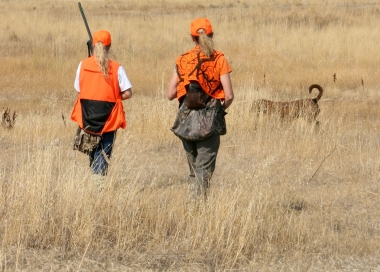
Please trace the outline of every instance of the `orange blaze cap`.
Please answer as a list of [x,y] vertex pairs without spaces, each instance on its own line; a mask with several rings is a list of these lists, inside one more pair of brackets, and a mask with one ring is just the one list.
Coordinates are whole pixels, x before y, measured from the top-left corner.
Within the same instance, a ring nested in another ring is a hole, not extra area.
[[111,36],[109,32],[105,30],[101,30],[99,31],[94,33],[93,38],[93,42],[94,46],[97,42],[102,42],[104,46],[107,46],[111,44]]
[[210,22],[207,18],[199,18],[194,20],[191,23],[190,29],[192,37],[193,36],[198,36],[200,35],[198,32],[199,29],[204,29],[207,36],[213,32],[212,30],[212,26]]

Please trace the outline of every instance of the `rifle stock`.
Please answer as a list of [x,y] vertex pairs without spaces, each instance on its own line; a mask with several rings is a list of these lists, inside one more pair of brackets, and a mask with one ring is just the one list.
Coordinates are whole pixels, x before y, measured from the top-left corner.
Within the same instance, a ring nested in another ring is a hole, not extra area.
[[88,53],[88,57],[90,57],[92,52],[92,35],[87,22],[83,9],[80,2],[78,2],[79,9],[81,13],[86,29],[89,36],[89,40],[87,42]]

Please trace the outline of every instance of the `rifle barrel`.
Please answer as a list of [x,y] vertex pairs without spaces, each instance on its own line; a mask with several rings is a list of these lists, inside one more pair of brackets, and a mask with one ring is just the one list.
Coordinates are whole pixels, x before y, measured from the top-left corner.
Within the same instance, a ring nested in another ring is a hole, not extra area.
[[80,2],[78,2],[78,4],[83,20],[85,24],[86,29],[88,33],[90,39],[92,42],[92,35],[87,22],[83,9]]

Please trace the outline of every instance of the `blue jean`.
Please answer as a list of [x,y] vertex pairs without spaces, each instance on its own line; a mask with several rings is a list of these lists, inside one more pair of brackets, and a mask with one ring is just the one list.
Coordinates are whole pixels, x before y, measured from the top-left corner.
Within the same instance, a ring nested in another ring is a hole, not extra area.
[[110,159],[114,142],[116,137],[116,131],[111,131],[113,132],[107,132],[102,135],[102,138],[99,144],[96,149],[94,149],[90,155],[90,167],[91,167],[94,174],[104,175],[103,176],[107,175],[108,165],[108,163],[106,159],[103,154],[102,150],[104,150],[104,152],[107,156],[108,159]]

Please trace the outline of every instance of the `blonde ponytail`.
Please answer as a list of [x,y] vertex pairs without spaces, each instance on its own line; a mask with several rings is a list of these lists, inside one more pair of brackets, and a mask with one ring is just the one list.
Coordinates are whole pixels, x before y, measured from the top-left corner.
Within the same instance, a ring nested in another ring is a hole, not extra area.
[[102,72],[103,76],[108,79],[109,59],[108,54],[109,50],[109,46],[107,46],[105,47],[102,42],[97,42],[94,47],[93,49],[94,55],[101,72]]
[[198,40],[199,45],[202,51],[207,57],[211,57],[214,51],[214,44],[212,39],[212,35],[206,35],[205,30],[203,29],[199,29],[198,32],[200,34]]

